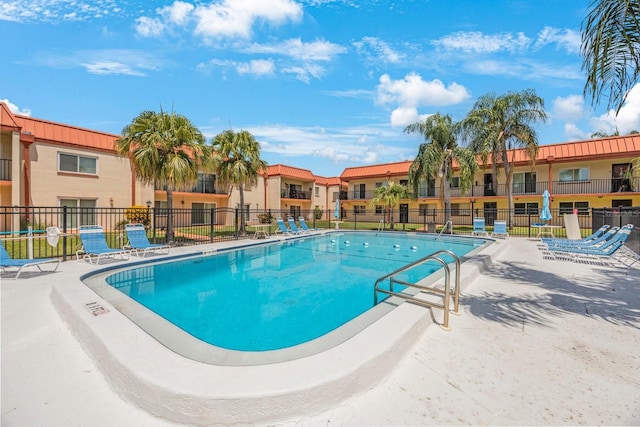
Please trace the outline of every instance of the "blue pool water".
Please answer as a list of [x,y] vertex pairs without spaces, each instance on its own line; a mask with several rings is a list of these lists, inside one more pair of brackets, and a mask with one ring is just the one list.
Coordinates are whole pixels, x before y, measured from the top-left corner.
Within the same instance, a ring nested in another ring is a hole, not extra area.
[[[429,236],[382,233],[345,232],[308,237],[224,252],[214,255],[193,257],[128,269],[108,276],[107,283],[200,340],[227,349],[246,351],[266,351],[294,346],[317,338],[339,327],[373,307],[373,285],[379,277],[441,249],[448,249],[461,256],[486,243],[483,239],[457,239],[448,237],[444,242]],[[400,279],[414,282],[440,268],[438,263],[427,263],[409,272]]]

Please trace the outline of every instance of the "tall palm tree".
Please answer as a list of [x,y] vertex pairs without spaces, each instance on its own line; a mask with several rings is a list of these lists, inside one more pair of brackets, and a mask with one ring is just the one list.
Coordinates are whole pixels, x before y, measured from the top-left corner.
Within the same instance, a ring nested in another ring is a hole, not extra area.
[[145,111],[141,113],[128,125],[122,130],[122,137],[115,140],[114,149],[121,155],[128,156],[133,166],[136,178],[145,184],[166,186],[168,211],[166,240],[172,243],[174,239],[173,214],[173,192],[177,187],[194,183],[197,179],[198,171],[208,152],[204,136],[187,118],[174,112],[169,113],[162,110],[158,113],[151,111]]
[[238,188],[240,199],[240,233],[245,234],[245,223],[244,190],[247,186],[251,187],[256,185],[258,180],[259,174],[267,167],[267,163],[260,158],[260,144],[249,131],[242,130],[237,133],[232,130],[228,130],[219,134],[213,139],[212,144],[216,159],[217,164],[216,168],[219,180],[225,185]]
[[447,226],[447,231],[451,233],[451,194],[450,190],[455,160],[458,164],[459,172],[460,187],[463,194],[467,192],[471,187],[474,175],[478,165],[474,152],[465,147],[459,146],[457,140],[461,129],[459,123],[454,123],[450,116],[437,113],[422,121],[408,125],[404,131],[408,133],[420,133],[426,141],[419,146],[418,153],[409,170],[409,182],[412,187],[414,195],[418,194],[419,183],[427,179],[439,180],[440,192],[440,199],[444,202],[445,210],[445,222]]
[[618,112],[624,103],[629,90],[638,82],[640,75],[640,3],[636,0],[593,0],[590,4],[590,10],[582,25],[582,34],[581,53],[583,57],[582,67],[587,76],[584,92],[585,96],[590,96],[593,105],[597,105],[603,96],[608,95],[608,108],[614,108]]
[[387,213],[391,229],[394,230],[394,225],[392,212],[393,208],[399,204],[400,200],[409,198],[410,193],[408,188],[404,185],[397,184],[393,181],[389,181],[386,186],[377,187],[374,191],[374,197],[369,202],[369,206],[384,205],[387,209]]
[[[538,141],[537,134],[532,125],[539,121],[546,122],[547,116],[544,107],[544,100],[531,89],[518,92],[509,92],[503,95],[487,94],[479,98],[472,109],[462,123],[465,132],[471,141],[471,147],[481,158],[485,165],[490,155],[492,160],[492,172],[493,188],[497,190],[498,165],[502,165],[505,172],[509,211],[509,227],[511,227],[513,216],[513,206],[512,185],[516,148],[523,148],[525,154],[533,164],[537,156],[538,148]],[[512,158],[508,158],[510,150]]]

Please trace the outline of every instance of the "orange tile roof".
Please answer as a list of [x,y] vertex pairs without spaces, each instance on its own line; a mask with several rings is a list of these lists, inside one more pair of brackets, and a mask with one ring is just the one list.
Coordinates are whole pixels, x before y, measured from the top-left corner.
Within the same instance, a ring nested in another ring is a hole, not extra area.
[[408,174],[409,168],[413,161],[411,160],[406,161],[382,164],[366,166],[346,168],[340,177],[343,180],[348,180],[356,178],[388,177],[401,175],[404,176]]
[[115,140],[119,135],[111,134],[53,122],[12,113],[4,103],[0,103],[2,105],[1,118],[2,127],[17,131],[21,133],[30,133],[37,141],[74,146],[98,150],[114,151],[113,145]]
[[316,175],[315,176],[315,183],[318,185],[334,186],[338,186],[342,183],[339,177],[331,177],[329,178]]
[[301,179],[307,181],[315,181],[315,177],[310,170],[279,164],[274,165],[269,165],[267,168],[267,174],[270,176],[282,176],[292,178]]

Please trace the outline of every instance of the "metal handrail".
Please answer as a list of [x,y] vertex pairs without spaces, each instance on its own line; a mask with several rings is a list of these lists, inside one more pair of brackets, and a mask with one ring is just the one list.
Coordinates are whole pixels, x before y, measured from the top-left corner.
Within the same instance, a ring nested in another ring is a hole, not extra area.
[[447,225],[449,224],[451,225],[451,229],[453,229],[453,225],[452,220],[447,220],[443,226],[443,227],[438,235],[437,239],[440,239],[445,230],[447,230]]
[[[392,296],[395,296],[416,304],[429,307],[443,309],[444,313],[443,322],[441,327],[446,330],[450,330],[449,325],[449,308],[451,296],[450,277],[450,269],[448,264],[436,255],[447,254],[453,257],[456,265],[456,283],[454,295],[454,313],[458,314],[459,305],[460,281],[460,261],[458,256],[454,253],[448,250],[439,250],[377,279],[374,286],[374,305],[378,305],[378,292]],[[443,266],[445,282],[444,291],[436,288],[402,281],[395,279],[394,276],[429,261],[434,261],[439,263]],[[409,287],[415,288],[428,293],[443,295],[443,304],[438,304],[416,298],[393,290],[394,283],[400,284]],[[389,290],[379,288],[379,284],[389,278]]]

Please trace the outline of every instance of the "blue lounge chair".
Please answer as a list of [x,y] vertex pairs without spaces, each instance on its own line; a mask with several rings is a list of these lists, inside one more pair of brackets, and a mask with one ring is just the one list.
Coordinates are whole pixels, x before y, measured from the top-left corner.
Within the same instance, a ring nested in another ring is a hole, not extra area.
[[478,218],[473,218],[473,226],[472,235],[475,236],[488,236],[488,233],[485,228],[485,219],[482,217],[476,217]]
[[303,233],[303,230],[300,230],[297,226],[293,217],[288,217],[287,220],[289,224],[289,228],[292,233],[294,234],[298,234]]
[[138,256],[142,255],[143,259],[148,253],[153,253],[166,251],[167,255],[170,249],[170,245],[164,244],[153,244],[149,242],[144,225],[140,224],[127,224],[125,228],[129,244],[125,245],[125,249],[129,249]]
[[[626,265],[630,265],[638,261],[638,255],[624,246],[630,236],[633,226],[627,225],[619,230],[609,241],[599,246],[567,247],[553,247],[549,248],[549,252],[554,258],[563,259],[567,259],[578,262],[606,261],[612,259],[620,262]],[[626,259],[633,259],[633,263],[627,264]]]
[[282,233],[280,234],[287,235],[293,235],[294,233],[293,231],[288,228],[287,227],[284,222],[284,220],[280,217],[279,217],[275,219],[278,227],[275,231],[275,234]]
[[506,221],[499,220],[495,220],[497,221],[494,221],[494,229],[491,235],[492,237],[496,236],[500,236],[506,238],[510,237],[509,236],[507,229]]
[[298,219],[302,231],[311,232],[315,231],[319,231],[322,229],[316,228],[309,228],[304,217],[300,216]]
[[567,239],[559,238],[542,238],[541,241],[548,245],[562,245],[564,244],[571,245],[588,243],[590,244],[597,239],[603,236],[609,230],[610,226],[606,223],[592,234],[582,239],[578,240]]
[[[590,240],[585,242],[581,240],[560,239],[552,242],[552,243],[543,242],[548,248],[557,247],[587,247],[591,246],[592,247],[601,246],[612,240],[616,235],[620,229],[619,227],[611,227],[603,234],[599,237]],[[630,226],[628,224],[622,228],[627,228]]]
[[101,226],[94,225],[90,226],[79,226],[79,233],[82,244],[82,248],[76,251],[76,257],[79,261],[81,253],[84,260],[93,263],[94,258],[96,264],[99,264],[100,260],[107,258],[113,258],[118,255],[124,260],[129,260],[130,251],[125,249],[113,249],[108,246],[103,228]]
[[[11,258],[0,240],[0,270],[5,271],[9,268],[18,268],[15,279],[18,279],[24,268],[34,266],[41,272],[55,272],[60,264],[60,259],[54,258],[30,259],[15,259]],[[48,263],[56,263],[56,264],[53,270],[42,270],[40,266]]]

